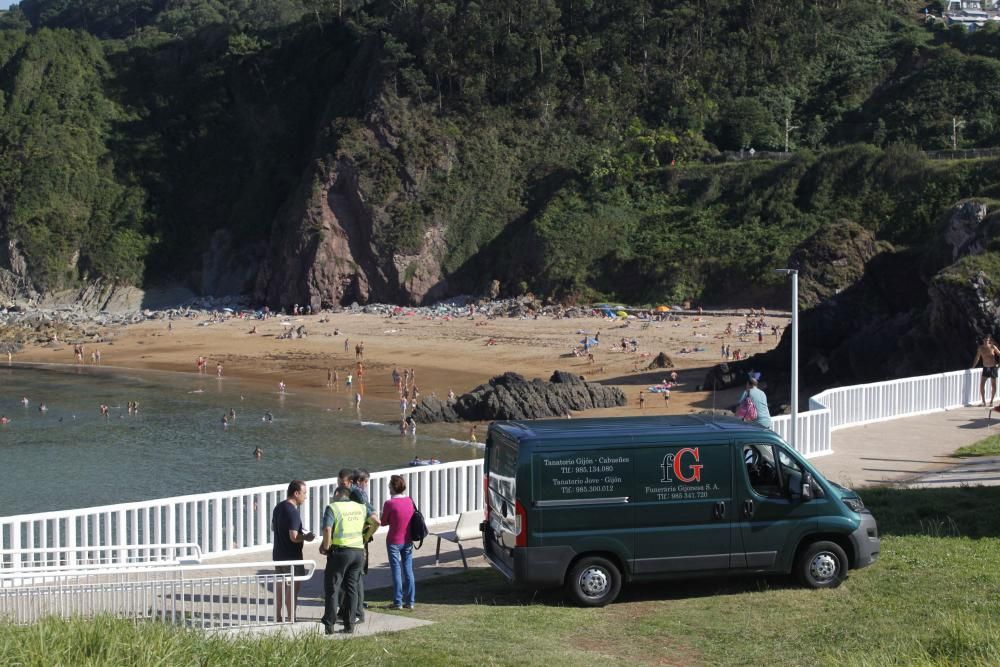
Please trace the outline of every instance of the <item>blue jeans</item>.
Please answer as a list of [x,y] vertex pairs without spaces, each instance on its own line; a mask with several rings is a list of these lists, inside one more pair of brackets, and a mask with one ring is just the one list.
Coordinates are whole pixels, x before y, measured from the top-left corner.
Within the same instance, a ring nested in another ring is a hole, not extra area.
[[387,544],[387,551],[393,584],[393,605],[415,605],[415,587],[412,560],[412,542],[401,545]]

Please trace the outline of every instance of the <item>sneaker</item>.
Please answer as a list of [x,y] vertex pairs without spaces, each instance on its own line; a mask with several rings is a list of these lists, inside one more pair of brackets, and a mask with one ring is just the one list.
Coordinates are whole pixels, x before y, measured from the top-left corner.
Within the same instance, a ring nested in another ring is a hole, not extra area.
[[415,605],[413,604],[405,604],[403,608],[407,610],[413,610]]
[[397,611],[402,609],[402,606],[398,604],[392,604],[387,607],[387,609],[392,610],[397,610]]

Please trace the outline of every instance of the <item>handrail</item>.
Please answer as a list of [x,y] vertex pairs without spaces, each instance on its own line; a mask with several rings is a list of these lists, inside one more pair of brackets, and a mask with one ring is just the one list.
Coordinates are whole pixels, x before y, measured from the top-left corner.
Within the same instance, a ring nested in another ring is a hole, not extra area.
[[[154,619],[202,629],[239,628],[295,622],[295,606],[291,605],[284,619],[277,619],[276,600],[297,583],[311,578],[317,566],[313,560],[259,562],[153,566],[140,569],[120,566],[102,569],[70,572],[25,572],[0,575],[0,617],[14,623],[32,623],[52,614],[63,617],[109,614],[136,620]],[[303,574],[293,574],[296,568],[287,566],[302,566]]]

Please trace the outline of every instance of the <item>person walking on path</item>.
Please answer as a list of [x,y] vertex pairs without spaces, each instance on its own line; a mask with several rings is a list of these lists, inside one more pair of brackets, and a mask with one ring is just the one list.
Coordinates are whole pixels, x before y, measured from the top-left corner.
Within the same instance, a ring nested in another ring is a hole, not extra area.
[[393,601],[389,609],[413,609],[415,604],[415,586],[412,562],[413,545],[409,538],[409,524],[415,510],[415,504],[409,496],[405,495],[406,483],[401,475],[392,475],[389,484],[391,496],[384,504],[381,515],[381,526],[390,526],[386,539],[387,551],[393,583]]
[[1000,349],[998,349],[990,335],[986,335],[980,342],[977,349],[977,354],[972,364],[973,369],[981,361],[983,367],[980,382],[980,393],[982,405],[986,407],[985,385],[988,378],[990,381],[991,387],[989,405],[992,406],[996,394],[998,369],[997,368],[997,359],[1000,354]]
[[[339,485],[334,494],[333,500],[325,509],[322,522],[323,540],[319,552],[327,556],[327,563],[324,572],[324,613],[322,619],[326,634],[333,634],[338,612],[342,612],[345,633],[353,633],[355,621],[354,611],[357,605],[358,583],[364,564],[363,533],[367,512],[365,505],[351,500],[351,488]],[[344,593],[343,609],[338,609],[339,594],[343,587]]]
[[772,422],[768,407],[767,397],[764,391],[758,387],[759,379],[759,373],[751,373],[747,379],[746,389],[740,397],[739,402],[742,403],[745,399],[749,398],[753,403],[757,413],[757,417],[753,422],[769,429],[772,427]]
[[[274,534],[272,557],[273,561],[294,561],[303,559],[303,543],[314,539],[314,534],[303,529],[299,508],[304,503],[307,496],[307,487],[302,480],[293,480],[288,486],[285,500],[276,505],[272,513],[272,530]],[[284,605],[287,614],[286,618],[295,619],[295,610],[301,582],[295,581],[291,590],[287,590],[283,581],[279,580],[276,584],[276,620],[281,623],[283,619],[282,613]],[[279,574],[287,574],[293,571],[292,566],[279,566],[277,570]],[[304,565],[295,565],[294,574],[299,577],[304,574]]]

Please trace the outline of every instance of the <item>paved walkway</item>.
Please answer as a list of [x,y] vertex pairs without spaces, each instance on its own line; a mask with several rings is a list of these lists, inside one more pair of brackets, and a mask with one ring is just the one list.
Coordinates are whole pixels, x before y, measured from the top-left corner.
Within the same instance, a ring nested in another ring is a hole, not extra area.
[[[402,631],[430,624],[432,622],[415,618],[412,611],[389,611],[385,608],[391,603],[391,592],[377,589],[391,589],[392,583],[385,546],[385,534],[378,534],[369,547],[369,572],[364,581],[368,592],[378,591],[377,595],[367,595],[370,605],[364,622],[356,624],[354,637],[386,632]],[[318,553],[318,541],[305,545],[304,559],[316,561],[317,568],[312,577],[302,585],[297,612],[297,623],[291,626],[265,626],[253,629],[253,634],[267,634],[278,633],[291,636],[323,631],[320,621],[324,611],[323,590],[323,570],[327,559]],[[452,543],[442,540],[440,565],[435,564],[436,537],[428,536],[421,549],[414,551],[414,573],[417,584],[416,597],[418,611],[420,604],[420,582],[464,571],[458,548]],[[463,542],[469,568],[488,568],[480,544]],[[269,556],[269,551],[259,551],[239,556],[227,556],[205,562],[253,562]],[[450,530],[454,528],[454,521],[443,524],[430,525],[430,529]],[[352,636],[338,632],[330,636],[335,639]]]
[[1000,435],[1000,421],[996,412],[988,421],[986,407],[969,407],[843,429],[833,432],[833,454],[812,459],[812,463],[829,479],[848,487],[860,487],[893,483],[911,485],[943,486],[946,479],[951,485],[970,484],[1000,484],[1000,472],[990,472],[987,468],[1000,468],[996,462],[985,465],[982,459],[971,461],[950,456],[956,449],[995,434]]

